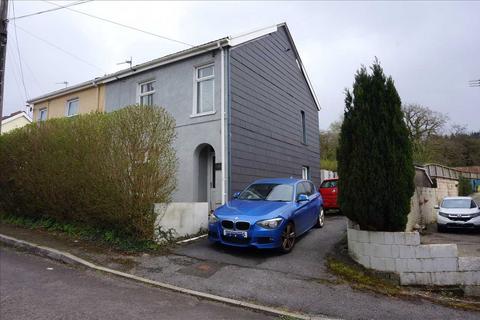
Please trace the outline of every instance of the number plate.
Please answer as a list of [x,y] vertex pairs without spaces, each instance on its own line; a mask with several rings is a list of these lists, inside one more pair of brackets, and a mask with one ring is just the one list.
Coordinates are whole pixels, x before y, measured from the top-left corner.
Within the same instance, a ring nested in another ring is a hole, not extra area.
[[241,231],[225,230],[224,228],[223,232],[224,236],[228,236],[238,238],[247,238],[248,234],[246,231]]

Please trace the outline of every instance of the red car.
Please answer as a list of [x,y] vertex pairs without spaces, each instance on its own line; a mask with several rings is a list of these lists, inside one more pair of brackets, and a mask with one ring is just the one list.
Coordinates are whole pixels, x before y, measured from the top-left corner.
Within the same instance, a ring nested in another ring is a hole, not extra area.
[[340,209],[337,201],[338,191],[337,182],[338,184],[338,178],[335,178],[331,179],[326,179],[322,182],[320,186],[319,191],[322,196],[324,204],[323,205],[325,210],[332,210],[330,209],[338,210]]

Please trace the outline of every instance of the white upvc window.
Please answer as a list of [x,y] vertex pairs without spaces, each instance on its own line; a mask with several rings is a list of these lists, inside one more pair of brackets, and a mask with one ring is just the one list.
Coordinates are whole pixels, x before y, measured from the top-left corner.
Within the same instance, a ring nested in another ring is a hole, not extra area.
[[302,179],[307,180],[309,180],[310,176],[309,167],[307,166],[302,166]]
[[77,98],[75,99],[74,99],[67,101],[66,114],[67,117],[70,117],[74,116],[78,114],[79,104],[79,99]]
[[194,115],[211,114],[215,112],[214,105],[214,63],[209,65],[202,66],[195,69],[195,92]]
[[40,108],[38,114],[38,121],[46,121],[47,119],[47,109],[46,107],[44,108]]
[[153,96],[155,92],[155,86],[154,88],[155,80],[150,80],[152,81],[142,82],[144,83],[139,83],[138,88],[138,95],[137,102],[142,105],[153,105]]

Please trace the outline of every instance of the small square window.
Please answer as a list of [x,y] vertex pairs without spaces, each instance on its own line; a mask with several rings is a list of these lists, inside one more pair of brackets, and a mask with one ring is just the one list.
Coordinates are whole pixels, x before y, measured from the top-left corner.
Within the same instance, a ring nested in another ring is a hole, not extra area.
[[212,64],[211,66],[203,67],[198,69],[198,76],[197,74],[198,79],[204,78],[206,77],[213,76],[214,72],[214,69]]
[[42,108],[40,109],[39,110],[38,117],[38,121],[46,121],[47,119],[47,108]]
[[79,102],[78,98],[73,100],[67,101],[67,117],[69,117],[74,116],[78,114]]
[[139,92],[137,100],[139,104],[144,105],[153,105],[153,96],[155,92],[155,86],[154,88],[155,81],[150,81],[148,82],[140,83],[138,92]]

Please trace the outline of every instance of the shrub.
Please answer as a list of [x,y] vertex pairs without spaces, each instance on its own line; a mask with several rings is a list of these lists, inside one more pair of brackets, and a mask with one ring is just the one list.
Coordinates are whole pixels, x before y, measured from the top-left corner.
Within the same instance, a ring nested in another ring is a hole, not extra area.
[[414,169],[412,161],[412,149],[401,109],[401,101],[391,77],[386,78],[380,65],[377,60],[371,68],[372,74],[368,73],[366,68],[362,67],[356,74],[352,94],[347,89],[345,101],[346,105],[341,132],[337,158],[338,162],[339,186],[339,201],[342,212],[348,217],[359,224],[361,229],[377,231],[404,231],[407,221],[407,216],[410,210],[410,199],[414,191]]
[[42,217],[50,217],[60,221],[71,221],[115,231],[140,240],[153,238],[155,216],[153,212],[153,202],[168,202],[175,187],[176,158],[172,144],[175,136],[175,121],[163,108],[134,105],[109,114],[95,113],[68,118],[54,119],[45,122],[35,123],[0,137],[0,208],[7,213],[35,218]]
[[473,193],[473,187],[469,179],[468,179],[464,177],[460,177],[459,179],[458,188],[458,195],[461,196],[467,196]]

